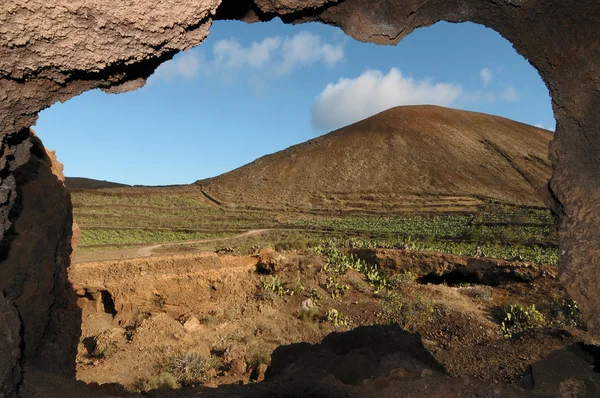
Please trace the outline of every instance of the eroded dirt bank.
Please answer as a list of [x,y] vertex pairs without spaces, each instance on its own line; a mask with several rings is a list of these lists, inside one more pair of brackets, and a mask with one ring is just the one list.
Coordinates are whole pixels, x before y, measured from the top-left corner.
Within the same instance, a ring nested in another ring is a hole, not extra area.
[[[542,390],[530,380],[535,376],[540,380],[548,376],[548,369],[567,357],[581,364],[574,387],[598,392],[597,375],[591,370],[595,359],[576,342],[590,341],[577,320],[560,307],[568,297],[559,287],[555,267],[403,250],[364,250],[359,253],[392,281],[384,291],[363,272],[351,268],[342,273],[333,269],[330,258],[310,252],[273,252],[267,250],[256,256],[236,256],[205,253],[79,264],[70,272],[83,312],[83,330],[77,361],[77,378],[88,383],[117,383],[138,392],[168,369],[172,359],[193,355],[213,360],[202,381],[181,380],[176,394],[186,394],[193,385],[197,389],[220,386],[213,394],[261,394],[278,387],[296,396],[316,391],[338,397],[353,393],[368,394],[400,392],[419,397],[428,386],[436,385],[435,396],[485,390],[490,382],[505,396],[534,396]],[[545,316],[544,324],[506,339],[496,313],[504,304],[535,305]],[[408,270],[395,267],[394,259],[419,258]],[[549,356],[540,372],[531,374],[531,366]],[[235,383],[250,384],[246,390],[232,390]],[[266,378],[266,383],[252,384]]]

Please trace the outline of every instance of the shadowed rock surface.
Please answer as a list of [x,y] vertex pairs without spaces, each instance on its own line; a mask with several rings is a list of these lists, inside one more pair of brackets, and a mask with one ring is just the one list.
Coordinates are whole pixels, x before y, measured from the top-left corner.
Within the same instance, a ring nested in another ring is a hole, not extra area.
[[[38,112],[58,101],[65,101],[87,90],[99,88],[109,92],[122,92],[140,87],[157,66],[177,53],[200,43],[206,36],[213,19],[270,20],[278,15],[287,23],[318,21],[338,26],[355,39],[382,44],[395,44],[415,29],[443,20],[454,22],[469,21],[482,24],[499,32],[538,70],[549,89],[558,128],[551,144],[550,158],[554,171],[547,191],[547,202],[555,212],[561,245],[560,266],[561,280],[583,309],[590,332],[600,336],[600,115],[600,53],[598,47],[600,3],[592,1],[537,0],[377,0],[369,2],[362,0],[272,0],[236,1],[203,0],[165,1],[151,5],[140,0],[121,3],[105,0],[91,2],[59,0],[48,1],[10,0],[0,5],[0,224],[2,289],[17,308],[23,322],[24,360],[37,362],[44,369],[60,369],[75,346],[77,314],[68,304],[69,288],[65,283],[66,264],[61,253],[69,251],[71,224],[69,203],[61,184],[50,184],[41,189],[34,180],[46,178],[49,165],[40,163],[41,172],[36,177],[22,178],[18,175],[28,170],[41,157],[30,151],[29,127],[35,122]],[[0,368],[12,368],[15,359],[2,355]],[[15,234],[7,231],[13,225],[27,225]],[[0,385],[5,386],[10,380],[0,380]],[[49,352],[66,353],[52,356]]]
[[[517,384],[487,383],[470,376],[452,377],[445,374],[443,369],[425,349],[420,337],[406,332],[395,326],[360,327],[344,333],[333,333],[327,336],[318,344],[299,343],[280,347],[273,354],[273,361],[264,382],[245,385],[228,385],[211,388],[202,387],[151,391],[146,395],[152,397],[190,397],[200,395],[214,397],[303,397],[440,397],[501,397],[505,398],[530,397],[596,397],[600,383],[600,377],[593,369],[596,359],[579,344],[554,352],[533,365],[531,370]],[[115,385],[88,385],[32,370],[26,373],[23,391],[26,397],[91,397],[142,396],[134,394],[125,394]]]
[[0,358],[3,358],[0,362],[0,396],[10,396],[16,393],[16,385],[20,378],[21,371],[19,361],[21,355],[20,346],[20,323],[17,312],[12,303],[4,297],[0,295]]
[[[69,194],[63,183],[62,165],[57,162],[52,152],[46,152],[39,139],[31,131],[23,131],[22,151],[28,154],[28,161],[13,173],[17,187],[16,201],[9,216],[11,226],[5,237],[2,249],[2,265],[0,269],[0,289],[17,309],[22,325],[17,343],[22,347],[22,361],[24,365],[34,365],[44,370],[67,376],[74,376],[74,361],[81,322],[80,311],[76,304],[76,297],[67,278],[67,268],[71,251],[71,237],[72,209]],[[39,214],[44,214],[44,219],[40,219]]]

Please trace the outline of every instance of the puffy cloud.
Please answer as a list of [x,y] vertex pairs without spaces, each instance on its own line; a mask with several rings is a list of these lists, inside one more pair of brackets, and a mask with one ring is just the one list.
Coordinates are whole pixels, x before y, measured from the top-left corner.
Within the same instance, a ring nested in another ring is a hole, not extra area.
[[419,80],[403,76],[400,70],[393,68],[386,74],[377,70],[367,70],[355,79],[342,78],[336,83],[330,83],[318,96],[312,106],[312,123],[314,128],[320,131],[329,131],[355,122],[395,106],[403,105],[430,104],[449,106],[454,104],[463,91],[461,85],[446,83],[436,83],[429,79]]
[[257,69],[265,68],[277,74],[286,74],[296,69],[320,62],[328,67],[332,67],[339,63],[344,57],[344,51],[342,46],[325,43],[320,36],[309,32],[303,31],[293,36],[283,38],[278,36],[265,38],[260,42],[254,42],[245,48],[234,38],[218,41],[213,48],[214,60],[215,65],[221,68],[234,69],[240,69],[244,67],[251,67]]
[[170,81],[176,78],[182,78],[186,80],[192,79],[198,75],[202,63],[199,55],[193,49],[176,55],[174,58],[160,65],[156,70],[152,76],[148,79],[148,84],[158,80],[163,80]]
[[323,43],[320,36],[304,31],[285,39],[281,48],[280,61],[277,71],[280,73],[287,73],[298,67],[309,66],[317,62],[321,62],[328,67],[333,67],[344,59],[344,51],[342,45],[332,45],[327,43]]
[[291,36],[285,37],[276,36],[268,37],[259,42],[253,42],[246,46],[242,45],[235,37],[218,41],[213,47],[212,52],[213,58],[203,63],[197,48],[176,55],[173,59],[162,64],[149,79],[149,83],[159,80],[171,81],[177,78],[192,79],[199,74],[201,66],[204,73],[211,74],[220,71],[227,71],[231,72],[249,68],[266,72],[276,75],[282,75],[287,74],[297,69],[321,63],[327,67],[333,67],[344,59],[344,50],[343,45],[326,43],[319,35],[304,31]]
[[483,68],[480,72],[480,76],[483,84],[486,86],[493,80],[494,76],[493,72],[488,68]]
[[262,67],[270,62],[276,50],[281,47],[282,41],[281,37],[268,37],[260,42],[254,42],[248,47],[244,47],[234,38],[221,40],[213,46],[214,62],[217,66],[232,69],[240,69],[247,66],[258,68]]
[[520,97],[517,91],[514,87],[510,86],[503,91],[502,95],[505,100],[510,102],[514,102],[519,101]]

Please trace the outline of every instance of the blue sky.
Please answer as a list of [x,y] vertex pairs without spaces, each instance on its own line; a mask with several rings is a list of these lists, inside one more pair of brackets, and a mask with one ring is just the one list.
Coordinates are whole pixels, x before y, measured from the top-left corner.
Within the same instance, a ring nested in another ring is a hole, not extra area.
[[42,111],[34,129],[49,149],[57,150],[57,156],[65,166],[65,175],[108,180],[131,184],[158,185],[189,183],[226,172],[264,155],[310,139],[396,105],[429,103],[493,114],[553,130],[555,125],[548,92],[537,72],[497,33],[480,25],[441,23],[415,31],[394,47],[360,43],[344,35],[340,29],[318,24],[289,26],[277,21],[250,25],[238,22],[220,21],[214,24],[206,41],[196,48],[181,53],[158,69],[146,86],[133,92],[115,95],[95,90]]

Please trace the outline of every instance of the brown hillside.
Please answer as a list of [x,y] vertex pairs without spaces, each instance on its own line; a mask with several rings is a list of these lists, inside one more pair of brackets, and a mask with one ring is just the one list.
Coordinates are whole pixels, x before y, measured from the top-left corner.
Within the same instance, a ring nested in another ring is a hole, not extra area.
[[552,172],[548,156],[548,145],[553,135],[548,131],[496,116],[432,106],[406,106],[394,108],[328,134],[273,154],[262,157],[247,165],[214,178],[198,181],[206,194],[226,205],[271,208],[362,210],[386,211],[416,209],[449,209],[477,203],[479,198],[486,197],[517,204],[541,204],[537,189],[544,185]]
[[65,177],[65,185],[70,189],[98,189],[109,188],[128,187],[129,185],[118,183],[102,180],[98,180],[86,178],[76,177]]

